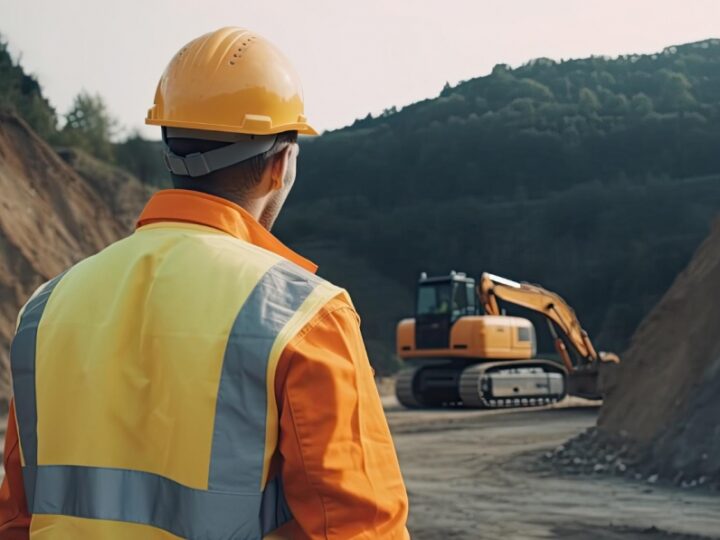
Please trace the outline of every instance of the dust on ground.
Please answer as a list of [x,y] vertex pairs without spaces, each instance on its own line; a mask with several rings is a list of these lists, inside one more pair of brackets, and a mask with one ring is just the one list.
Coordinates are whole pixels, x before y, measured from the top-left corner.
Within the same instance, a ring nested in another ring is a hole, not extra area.
[[387,395],[383,400],[399,456],[411,503],[409,526],[413,540],[448,539],[532,539],[541,538],[582,539],[665,539],[720,538],[720,496],[704,491],[658,486],[606,476],[566,476],[544,470],[536,465],[544,454],[595,424],[598,413],[597,405],[575,399],[547,409],[486,411],[450,410],[403,410]]

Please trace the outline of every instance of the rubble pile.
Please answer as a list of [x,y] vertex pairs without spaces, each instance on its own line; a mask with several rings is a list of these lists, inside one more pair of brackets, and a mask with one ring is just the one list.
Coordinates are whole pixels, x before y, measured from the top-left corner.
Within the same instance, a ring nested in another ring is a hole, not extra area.
[[[642,449],[625,433],[615,435],[605,434],[596,428],[591,428],[566,443],[543,455],[543,466],[561,474],[580,475],[611,475],[652,484],[670,484],[683,488],[703,487],[720,492],[720,473],[711,471],[706,474],[696,471],[686,471],[659,466],[657,457],[649,449]],[[710,455],[705,455],[705,460],[710,460]]]

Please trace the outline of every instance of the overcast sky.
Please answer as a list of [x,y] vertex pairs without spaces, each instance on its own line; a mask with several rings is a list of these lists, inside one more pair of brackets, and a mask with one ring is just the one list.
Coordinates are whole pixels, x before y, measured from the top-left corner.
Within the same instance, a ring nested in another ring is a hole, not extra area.
[[227,25],[246,26],[268,38],[285,51],[300,73],[305,91],[307,116],[319,130],[331,129],[349,124],[356,118],[437,95],[446,81],[453,83],[488,73],[497,62],[516,66],[536,57],[563,58],[655,52],[666,46],[720,36],[720,0],[363,0],[62,0],[0,0],[0,30],[15,56],[21,56],[23,67],[38,77],[48,98],[60,113],[65,112],[80,89],[101,94],[126,130],[139,127],[146,136],[157,137],[157,128],[143,127],[144,115],[151,104],[157,80],[169,59],[184,43],[208,31]]

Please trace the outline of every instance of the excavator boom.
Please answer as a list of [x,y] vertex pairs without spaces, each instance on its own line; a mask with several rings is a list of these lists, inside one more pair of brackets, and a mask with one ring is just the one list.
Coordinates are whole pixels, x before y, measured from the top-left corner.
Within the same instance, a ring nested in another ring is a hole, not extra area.
[[[619,357],[613,353],[597,352],[590,339],[587,332],[583,329],[574,311],[561,296],[540,286],[524,282],[520,283],[488,273],[483,273],[477,288],[477,292],[486,314],[491,315],[501,315],[498,299],[539,313],[556,326],[578,354],[587,362],[619,362]],[[563,340],[556,334],[554,325],[548,325],[555,339],[556,347],[570,373],[575,367],[567,352]]]

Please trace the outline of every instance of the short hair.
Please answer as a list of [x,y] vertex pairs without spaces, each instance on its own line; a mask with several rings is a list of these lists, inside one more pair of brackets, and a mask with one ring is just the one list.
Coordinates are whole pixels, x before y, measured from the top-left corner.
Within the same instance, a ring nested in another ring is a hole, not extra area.
[[[260,182],[263,172],[269,160],[289,145],[298,142],[298,131],[286,131],[278,134],[272,147],[264,153],[257,155],[231,166],[220,169],[198,177],[181,176],[170,173],[173,186],[178,189],[185,189],[217,194],[231,194],[241,197]],[[171,152],[183,157],[196,152],[204,153],[234,143],[208,140],[183,138],[168,138],[166,143]]]

